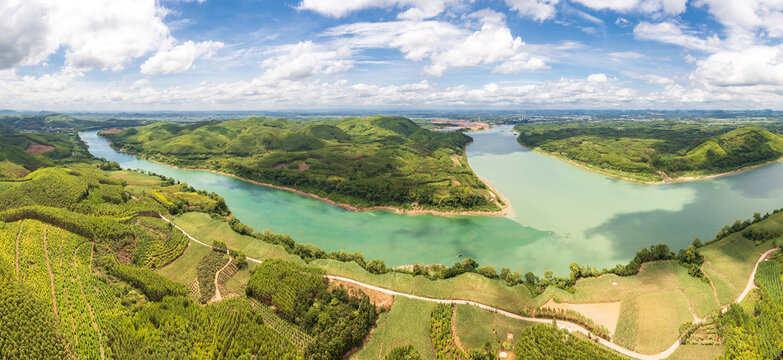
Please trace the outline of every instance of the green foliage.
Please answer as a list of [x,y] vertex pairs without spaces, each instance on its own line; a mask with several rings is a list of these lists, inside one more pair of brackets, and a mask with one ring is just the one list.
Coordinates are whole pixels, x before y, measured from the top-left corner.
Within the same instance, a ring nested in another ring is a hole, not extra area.
[[454,309],[454,305],[439,304],[431,314],[430,327],[430,336],[438,359],[449,359],[453,360],[462,359],[469,359],[468,355],[463,352],[456,344],[452,332],[452,327],[451,320]]
[[422,358],[413,346],[414,345],[408,345],[406,346],[400,346],[395,348],[390,352],[388,354],[385,358],[385,360],[421,360]]
[[672,121],[633,122],[614,121],[593,123],[567,122],[517,125],[514,130],[519,133],[518,142],[531,148],[539,148],[545,152],[584,164],[603,171],[645,181],[661,180],[666,178],[660,172],[676,177],[691,174],[704,174],[724,172],[777,159],[783,156],[783,138],[768,131],[754,126],[690,124]]
[[213,305],[201,307],[184,298],[178,297],[167,297],[161,303],[149,303],[129,317],[122,315],[107,322],[106,332],[117,359],[167,358],[208,359],[303,359],[290,342],[265,325],[259,313],[245,299],[229,299]]
[[215,276],[218,270],[219,270],[227,263],[228,259],[227,255],[223,252],[211,251],[208,255],[201,259],[197,267],[197,275],[200,293],[199,303],[206,304],[215,294]]
[[571,334],[566,330],[560,330],[553,326],[540,324],[523,330],[515,347],[515,355],[521,359],[562,360],[619,360],[624,358],[590,341],[582,340]]
[[313,303],[316,295],[325,291],[326,287],[323,270],[292,263],[277,259],[269,259],[257,266],[251,278],[248,282],[246,290],[247,294],[267,305],[274,306],[282,317],[295,322],[297,318],[301,319],[306,311]]
[[395,117],[350,118],[319,123],[298,123],[285,120],[252,117],[243,120],[185,125],[159,123],[114,134],[104,134],[117,148],[178,166],[224,171],[245,178],[270,184],[294,188],[339,202],[362,207],[385,206],[450,210],[499,210],[491,194],[464,161],[454,162],[462,156],[470,138],[460,133],[440,133],[422,129],[408,119]]
[[772,299],[779,300],[783,299],[783,264],[775,261],[763,261],[759,264],[756,275],[755,280],[756,285],[760,288],[764,288]]
[[133,126],[137,126],[150,123],[150,120],[131,120],[108,118],[110,119],[77,119],[67,115],[59,114],[46,114],[44,115],[24,115],[0,116],[0,126],[5,125],[17,130],[30,131],[47,131],[51,132],[60,131],[88,130],[101,129],[117,128]]
[[58,334],[53,316],[46,308],[46,304],[30,296],[30,290],[13,280],[0,269],[0,358],[7,359],[63,359],[67,357],[65,346]]
[[152,301],[160,301],[167,296],[186,296],[189,292],[186,286],[169,280],[162,276],[150,270],[128,265],[116,264],[113,259],[107,257],[103,260],[105,269],[108,273],[125,281],[142,292]]
[[756,302],[754,314],[747,314],[738,304],[732,304],[727,311],[718,317],[717,322],[720,327],[726,351],[719,359],[723,360],[744,359],[753,359],[766,360],[779,359],[783,352],[783,337],[779,336],[783,333],[783,300],[774,298],[762,287],[760,301]]
[[274,307],[278,315],[303,328],[315,340],[304,350],[307,359],[338,359],[344,354],[361,343],[377,319],[377,312],[367,296],[360,292],[349,295],[344,289],[340,288],[328,292],[323,270],[274,259],[269,259],[258,265],[246,288],[247,294],[263,303]]

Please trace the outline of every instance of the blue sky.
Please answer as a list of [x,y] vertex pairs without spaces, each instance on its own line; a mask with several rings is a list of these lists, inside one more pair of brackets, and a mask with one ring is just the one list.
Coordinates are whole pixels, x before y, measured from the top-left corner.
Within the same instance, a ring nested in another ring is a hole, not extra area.
[[278,0],[205,1],[147,0],[9,0],[0,5],[0,108],[23,110],[211,110],[350,109],[394,108],[409,109],[560,109],[579,108],[626,109],[740,109],[783,108],[783,0]]

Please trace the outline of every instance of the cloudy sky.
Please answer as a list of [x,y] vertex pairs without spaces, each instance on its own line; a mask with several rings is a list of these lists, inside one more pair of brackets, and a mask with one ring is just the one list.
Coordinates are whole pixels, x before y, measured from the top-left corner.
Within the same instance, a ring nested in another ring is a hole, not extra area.
[[783,0],[191,0],[0,0],[0,108],[22,110],[239,110],[399,108],[412,109],[565,109],[569,108],[742,109],[783,108]]

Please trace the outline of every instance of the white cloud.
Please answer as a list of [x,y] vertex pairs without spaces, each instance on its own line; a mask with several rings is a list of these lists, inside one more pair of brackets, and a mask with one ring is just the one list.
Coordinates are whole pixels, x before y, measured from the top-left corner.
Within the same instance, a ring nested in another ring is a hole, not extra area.
[[[668,14],[680,14],[686,10],[687,0],[573,0],[576,2],[595,10],[602,10],[606,9],[619,12],[630,12],[653,13],[662,12]],[[727,0],[730,1],[741,1],[739,0]]]
[[164,51],[159,51],[143,63],[140,68],[142,74],[166,74],[182,72],[194,68],[193,62],[197,59],[202,57],[207,58],[211,57],[215,51],[224,47],[223,42],[207,41],[199,42],[187,41],[186,42]]
[[724,87],[729,86],[736,86],[743,87],[765,85],[772,85],[783,89],[783,46],[756,46],[740,51],[725,51],[714,54],[699,62],[697,68],[691,76],[692,80],[708,85]]
[[400,18],[409,19],[423,19],[433,17],[443,12],[447,6],[451,6],[457,4],[463,0],[302,0],[297,9],[306,10],[311,10],[327,16],[336,17],[343,17],[353,12],[373,8],[409,7],[406,11],[400,14]]
[[707,7],[709,11],[718,21],[734,30],[749,30],[757,28],[765,29],[773,36],[779,36],[783,35],[783,5],[783,1],[776,0],[698,0],[693,2],[697,6]]
[[592,74],[587,77],[587,81],[589,82],[598,83],[605,83],[609,81],[609,79],[606,74],[600,73],[602,74]]
[[556,6],[560,0],[505,0],[506,4],[513,10],[518,12],[522,17],[529,17],[539,21],[542,21],[554,18],[556,14]]
[[56,45],[48,38],[51,31],[49,24],[44,21],[46,10],[43,6],[34,2],[13,0],[0,3],[0,52],[0,69],[12,68],[18,65],[29,65],[38,63],[45,59]]
[[[333,82],[311,81],[295,81],[271,82],[263,75],[248,81],[205,83],[189,87],[179,85],[160,89],[149,87],[147,82],[140,82],[132,88],[123,83],[96,84],[72,80],[55,82],[57,86],[43,85],[51,80],[43,78],[20,77],[13,73],[0,71],[0,106],[14,108],[32,108],[61,109],[90,107],[94,109],[213,109],[217,108],[234,109],[262,106],[271,109],[287,108],[366,107],[390,106],[411,107],[415,106],[442,107],[466,106],[471,107],[514,107],[525,104],[538,107],[586,107],[593,108],[622,106],[634,103],[638,98],[636,90],[625,88],[615,79],[607,78],[607,82],[596,82],[583,79],[559,79],[534,85],[504,86],[492,83],[477,87],[460,86],[442,86],[425,81],[385,86],[339,80]],[[66,85],[69,91],[61,91]]]
[[327,74],[345,71],[353,67],[354,62],[351,58],[351,50],[347,47],[342,47],[336,50],[320,50],[316,45],[309,41],[281,47],[276,50],[280,54],[264,61],[261,65],[268,69],[262,74],[261,78],[268,80],[288,80],[295,81],[302,80],[311,76],[319,74]]
[[720,51],[722,44],[720,38],[716,35],[706,38],[701,38],[685,32],[676,24],[669,22],[665,22],[654,24],[646,22],[640,22],[634,29],[634,35],[637,39],[652,40],[681,46],[690,49],[705,52],[709,52]]
[[629,60],[635,60],[640,59],[645,57],[645,55],[641,53],[634,51],[626,51],[622,52],[613,52],[608,54],[612,60],[617,62]]
[[418,21],[412,20],[372,23],[356,23],[338,26],[328,30],[322,35],[335,39],[335,42],[351,48],[395,48],[401,51],[405,59],[416,61],[430,59],[430,64],[423,69],[428,75],[441,76],[447,69],[455,67],[467,67],[502,62],[493,71],[504,73],[513,73],[525,70],[535,70],[547,68],[544,57],[532,55],[526,50],[526,44],[518,37],[514,37],[506,24],[503,14],[488,10],[483,10],[465,16],[468,25],[476,20],[481,24],[481,28],[472,32],[444,21]]
[[94,68],[120,70],[133,59],[170,44],[172,39],[163,19],[167,11],[154,0],[32,0],[28,1],[8,0],[0,4],[0,52],[0,68],[39,64],[63,45],[65,49],[66,65],[77,70],[85,70]]

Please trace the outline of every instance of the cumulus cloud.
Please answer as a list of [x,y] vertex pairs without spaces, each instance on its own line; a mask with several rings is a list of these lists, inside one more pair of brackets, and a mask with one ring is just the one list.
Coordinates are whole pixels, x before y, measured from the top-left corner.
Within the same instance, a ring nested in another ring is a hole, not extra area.
[[29,65],[38,63],[47,57],[56,45],[50,39],[50,26],[44,19],[47,10],[42,6],[34,2],[12,0],[0,3],[0,52],[0,69],[12,68],[18,65]]
[[619,12],[630,12],[653,13],[662,12],[668,14],[680,14],[686,10],[687,0],[574,0],[574,1],[592,9],[599,10],[607,9]]
[[356,23],[337,26],[326,31],[323,35],[333,38],[338,42],[352,48],[395,48],[401,51],[405,59],[417,61],[429,59],[431,63],[423,69],[428,75],[441,76],[447,69],[455,67],[465,67],[499,63],[494,72],[509,73],[547,68],[544,58],[529,53],[526,49],[526,44],[518,37],[513,36],[506,24],[504,15],[493,11],[483,10],[465,16],[467,23],[478,22],[482,26],[474,31],[443,21],[428,21],[408,20],[373,23]]
[[783,89],[783,48],[779,46],[757,46],[741,51],[724,51],[711,55],[699,63],[697,68],[691,76],[693,80],[710,85],[725,87],[730,86],[737,86],[742,87],[772,85]]
[[354,62],[351,58],[351,49],[345,46],[335,50],[325,50],[319,49],[311,40],[293,45],[283,46],[275,50],[279,54],[264,61],[261,66],[268,69],[262,74],[261,78],[269,80],[286,80],[295,81],[302,80],[311,76],[319,74],[327,74],[345,71],[354,66]]
[[210,58],[215,52],[215,51],[224,47],[223,42],[207,41],[199,42],[187,41],[182,44],[163,51],[159,51],[143,63],[140,68],[142,74],[167,74],[183,72],[194,68],[193,62],[199,58]]
[[443,12],[447,6],[453,5],[462,2],[462,0],[302,0],[297,9],[314,11],[327,16],[334,17],[342,17],[356,11],[372,8],[379,8],[404,7],[408,8],[405,12],[401,13],[400,17],[406,19],[423,19],[433,17]]
[[[205,83],[188,87],[179,85],[166,88],[150,88],[147,82],[139,82],[130,87],[123,83],[112,83],[97,85],[74,80],[52,81],[43,77],[20,77],[12,72],[0,72],[0,105],[14,107],[45,107],[49,109],[65,109],[89,105],[94,109],[143,108],[177,109],[244,108],[262,103],[267,108],[314,107],[344,107],[412,106],[451,107],[455,106],[508,107],[526,105],[541,107],[611,107],[633,104],[638,98],[636,91],[625,87],[615,79],[609,78],[604,82],[562,78],[534,85],[506,86],[491,83],[476,87],[459,86],[442,86],[424,81],[385,86],[363,83],[353,83],[343,80],[328,82],[318,80],[271,82],[263,75],[248,81]],[[61,91],[65,85],[70,91]],[[46,85],[47,81],[57,86]]]
[[556,14],[556,6],[560,0],[505,0],[506,4],[513,10],[518,12],[522,17],[529,17],[539,21],[542,21],[554,18]]
[[121,70],[133,59],[170,44],[173,40],[163,20],[166,10],[158,5],[155,0],[94,0],[90,1],[70,0],[9,0],[0,4],[0,49],[0,67],[7,68],[22,65],[33,65],[39,63],[58,50],[61,46],[65,48],[66,64],[76,70],[102,69]]
[[707,38],[701,38],[683,31],[680,26],[670,22],[663,22],[654,24],[642,21],[634,29],[634,35],[637,39],[652,40],[681,46],[685,48],[705,52],[712,52],[721,50],[722,41],[717,35],[713,35]]

